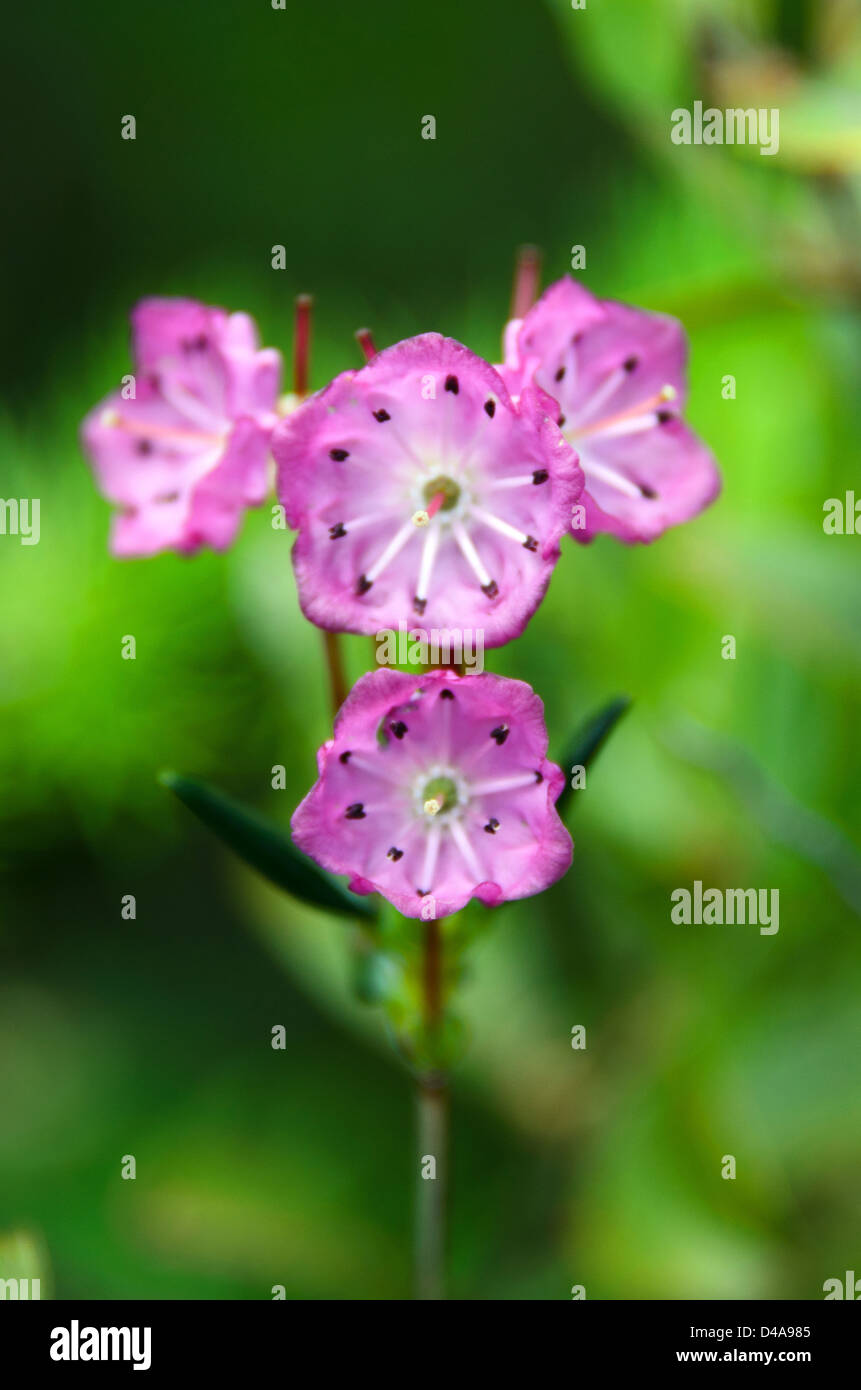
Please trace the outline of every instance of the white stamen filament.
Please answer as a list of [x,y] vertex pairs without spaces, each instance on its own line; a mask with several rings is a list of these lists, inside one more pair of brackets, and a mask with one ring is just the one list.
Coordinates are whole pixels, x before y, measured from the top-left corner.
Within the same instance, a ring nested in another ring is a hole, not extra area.
[[358,754],[351,752],[349,760],[349,766],[357,769],[364,773],[375,777],[389,785],[398,787],[402,786],[403,779],[401,774],[380,765],[380,758],[367,758]]
[[464,557],[476,576],[480,585],[485,586],[491,584],[491,577],[485,568],[471,539],[462,524],[458,522],[452,528],[455,539]]
[[517,542],[522,545],[528,540],[527,534],[495,515],[479,507],[474,507],[472,513],[474,517],[504,536]]
[[628,374],[623,367],[618,367],[611,372],[603,383],[583,405],[578,411],[578,421],[582,422],[587,418],[594,415],[616,391],[626,379]]
[[427,832],[421,879],[417,886],[424,892],[432,892],[442,831],[441,826],[436,822],[431,822]]
[[[656,412],[649,412],[643,415],[620,420],[606,426],[600,424],[582,433],[585,437],[599,435],[602,439],[615,438],[632,434],[652,428],[658,424],[658,418]],[[579,437],[576,433],[572,432],[572,440]]]
[[[598,433],[602,434],[611,432],[615,427],[623,422],[637,419],[645,413],[657,409],[659,406],[675,399],[677,394],[675,388],[666,383],[660,390],[637,404],[606,418],[581,427],[579,422],[566,431],[568,439],[573,441],[586,436]],[[582,422],[582,415],[577,419]]]
[[[402,454],[420,471],[424,469],[424,463],[422,459],[398,428],[394,420],[391,418],[380,426],[381,430],[385,430],[387,439],[396,443]],[[372,466],[375,470],[379,471],[379,464],[375,459]]]
[[603,482],[627,496],[639,499],[643,496],[641,489],[616,470],[606,465],[597,463],[591,456],[581,456],[581,465],[584,475],[587,480],[595,479]]
[[493,491],[500,490],[528,485],[534,485],[534,477],[533,472],[525,475],[518,475],[513,477],[497,479],[490,482],[486,489],[488,491]]
[[415,597],[421,600],[427,600],[430,582],[439,545],[441,532],[439,526],[435,526],[429,532],[424,540],[420,564],[420,568]]
[[474,850],[462,825],[459,821],[452,821],[450,825],[451,835],[467,866],[477,882],[481,882],[485,877],[476,857]]
[[410,520],[398,529],[375,563],[365,572],[365,577],[370,583],[374,582],[398,554],[407,542],[415,532],[412,522]]
[[537,784],[535,771],[504,778],[492,779],[482,782],[481,781],[471,784],[470,790],[472,795],[481,796],[505,792],[518,789]]
[[345,521],[342,524],[348,533],[352,533],[368,526],[392,517],[398,514],[394,508],[385,511],[362,515],[354,519]]

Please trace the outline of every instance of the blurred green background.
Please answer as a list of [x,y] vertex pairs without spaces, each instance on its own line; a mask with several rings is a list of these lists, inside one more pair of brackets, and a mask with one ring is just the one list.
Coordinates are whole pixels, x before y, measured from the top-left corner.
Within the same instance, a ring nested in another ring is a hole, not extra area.
[[[50,0],[15,14],[7,188],[1,494],[41,498],[41,544],[0,537],[0,1231],[34,1256],[58,1297],[266,1297],[281,1283],[291,1299],[408,1297],[414,1168],[410,1086],[374,1014],[351,996],[349,931],[281,898],[235,862],[154,781],[164,765],[206,777],[285,822],[314,777],[314,750],[329,728],[319,637],[298,615],[286,536],[254,513],[230,554],[119,563],[106,554],[108,514],[76,445],[78,419],[128,371],[126,311],[143,294],[187,294],[254,314],[266,342],[290,351],[293,295],[315,293],[313,385],[360,360],[351,332],[367,321],[380,343],[437,328],[496,360],[517,244],[541,243],[549,280],[568,270],[572,244],[586,245],[585,283],[596,292],[680,315],[691,334],[691,420],[719,456],[726,487],[714,509],[647,548],[567,545],[546,602],[518,643],[488,656],[488,667],[528,679],[543,696],[557,755],[582,717],[621,691],[635,701],[571,808],[575,867],[548,895],[501,911],[476,950],[462,1005],[472,1043],[455,1079],[450,1294],[465,1299],[564,1299],[580,1283],[590,1298],[821,1298],[823,1280],[859,1268],[859,907],[857,703],[861,665],[857,537],[824,535],[822,503],[858,484],[859,10],[848,3],[592,0],[579,12],[565,0],[270,8],[269,0],[69,6]],[[780,107],[781,152],[670,144],[670,111],[694,102]],[[669,893],[699,878],[708,886],[779,888],[781,931],[672,925]],[[349,639],[351,676],[365,668],[368,643]],[[287,791],[270,790],[272,765],[287,765]],[[136,1155],[137,1181],[120,1180],[122,1155]],[[273,244],[286,245],[288,270],[269,268]],[[136,115],[137,141],[120,140],[121,117]],[[137,637],[137,661],[119,659],[123,635]],[[587,1026],[587,1051],[570,1049],[573,1025]],[[419,137],[424,114],[437,117],[436,141]],[[120,900],[136,895],[137,920],[121,920]],[[269,1047],[276,1023],[287,1027],[286,1052]],[[721,659],[723,635],[736,636],[737,660]],[[719,1176],[726,1153],[737,1157],[737,1180]],[[736,400],[721,397],[724,375],[736,376]]]

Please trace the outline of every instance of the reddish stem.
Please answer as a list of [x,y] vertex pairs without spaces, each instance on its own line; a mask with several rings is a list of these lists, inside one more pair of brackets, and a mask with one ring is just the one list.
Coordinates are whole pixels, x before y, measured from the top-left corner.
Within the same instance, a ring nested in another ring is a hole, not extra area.
[[540,249],[532,245],[524,245],[518,249],[512,292],[511,307],[511,318],[517,319],[523,318],[538,296],[542,258]]
[[376,354],[376,349],[371,331],[369,328],[361,328],[355,332],[355,337],[362,351],[366,363],[370,362]]
[[[448,1090],[444,1073],[433,1071],[418,1078],[419,1160],[423,1164],[429,1156],[435,1158],[436,1170],[433,1180],[419,1178],[416,1231],[416,1297],[421,1301],[438,1301],[444,1298],[444,1273],[448,1171]],[[443,947],[440,921],[433,918],[425,923],[422,983],[424,1022],[432,1049],[436,1052],[443,1019]]]
[[347,685],[341,648],[337,633],[323,630],[323,634],[325,656],[329,675],[330,690],[333,714],[337,714],[347,695]]
[[307,394],[309,383],[309,372],[312,296],[305,294],[297,296],[295,304],[294,358],[293,374],[294,394],[301,398]]

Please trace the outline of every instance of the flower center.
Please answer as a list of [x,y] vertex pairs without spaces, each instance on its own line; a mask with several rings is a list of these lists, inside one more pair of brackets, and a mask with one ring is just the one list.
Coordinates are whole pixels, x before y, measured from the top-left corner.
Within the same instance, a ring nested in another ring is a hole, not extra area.
[[440,493],[443,499],[436,504],[435,511],[451,511],[458,503],[461,493],[460,485],[448,475],[437,475],[426,484],[423,491],[424,500],[428,504],[432,504]]
[[442,811],[451,812],[458,804],[459,799],[457,785],[452,777],[444,775],[439,775],[431,778],[422,789],[421,796],[423,809],[427,815],[434,816],[439,815]]

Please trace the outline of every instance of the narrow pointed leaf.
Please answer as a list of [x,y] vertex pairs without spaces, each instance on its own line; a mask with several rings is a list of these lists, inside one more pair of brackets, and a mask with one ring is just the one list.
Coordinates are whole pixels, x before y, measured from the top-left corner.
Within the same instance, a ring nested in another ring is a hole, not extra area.
[[630,697],[622,696],[616,698],[586,721],[571,740],[561,762],[562,767],[566,774],[566,785],[557,802],[557,809],[560,815],[564,816],[572,796],[571,769],[576,766],[589,767],[621,717],[631,704]]
[[167,788],[240,858],[280,889],[315,907],[349,917],[372,919],[378,914],[374,901],[350,893],[295,847],[286,834],[265,818],[207,784],[165,771],[158,779]]

